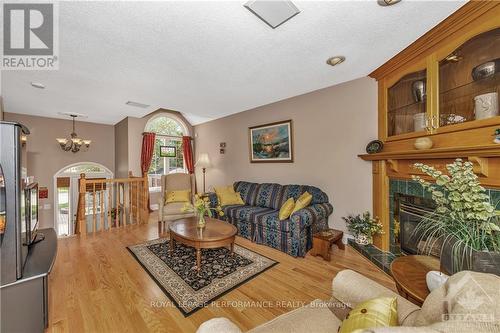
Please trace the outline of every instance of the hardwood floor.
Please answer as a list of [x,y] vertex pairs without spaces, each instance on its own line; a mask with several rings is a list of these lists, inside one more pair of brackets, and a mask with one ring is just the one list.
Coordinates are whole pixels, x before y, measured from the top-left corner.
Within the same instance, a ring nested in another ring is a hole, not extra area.
[[[218,299],[218,304],[231,306],[208,306],[185,318],[177,308],[170,306],[168,298],[127,250],[126,246],[158,238],[157,223],[151,223],[147,225],[132,226],[83,238],[75,237],[60,239],[56,262],[50,277],[49,308],[49,332],[194,332],[201,323],[213,317],[227,317],[236,323],[243,330],[247,330],[316,299],[328,299],[331,294],[331,282],[336,273],[344,269],[353,269],[394,290],[395,286],[391,278],[348,246],[345,251],[333,250],[331,263],[309,255],[304,258],[294,258],[268,247],[257,245],[238,237],[236,243],[280,262],[279,264]],[[267,302],[273,307],[250,307],[238,306],[237,301]]]

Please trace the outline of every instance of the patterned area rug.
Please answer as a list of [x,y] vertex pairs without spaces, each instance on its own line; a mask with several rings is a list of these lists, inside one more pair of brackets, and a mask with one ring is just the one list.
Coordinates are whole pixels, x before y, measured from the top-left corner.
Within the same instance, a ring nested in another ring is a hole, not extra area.
[[169,252],[169,239],[162,238],[127,247],[143,267],[182,312],[186,316],[207,305],[212,301],[275,265],[277,262],[240,246],[234,245],[234,255],[227,248],[207,249],[202,249],[201,268],[199,273],[196,268],[196,256],[195,249],[178,243],[172,253]]

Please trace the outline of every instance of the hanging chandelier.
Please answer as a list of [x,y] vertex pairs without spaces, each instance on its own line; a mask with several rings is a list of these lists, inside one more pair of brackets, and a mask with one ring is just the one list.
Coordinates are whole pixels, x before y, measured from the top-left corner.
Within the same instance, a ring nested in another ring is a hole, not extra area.
[[70,115],[72,118],[72,126],[73,130],[69,138],[56,138],[56,140],[60,145],[61,149],[65,151],[70,151],[77,154],[80,150],[85,151],[89,149],[91,142],[91,140],[84,139],[78,138],[75,129],[75,119],[78,115]]

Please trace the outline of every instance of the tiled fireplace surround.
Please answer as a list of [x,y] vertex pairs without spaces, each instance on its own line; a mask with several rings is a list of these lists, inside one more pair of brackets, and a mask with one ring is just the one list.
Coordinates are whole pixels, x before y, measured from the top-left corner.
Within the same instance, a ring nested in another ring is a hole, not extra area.
[[[349,239],[349,244],[387,273],[390,273],[390,264],[396,257],[400,255],[400,248],[395,244],[394,231],[394,219],[395,197],[396,193],[421,197],[427,198],[431,198],[431,195],[416,181],[406,179],[402,180],[392,178],[389,182],[389,196],[390,218],[390,233],[389,237],[390,241],[390,252],[383,251],[373,245],[361,246],[363,245],[358,245],[351,239]],[[500,189],[487,189],[487,193],[490,197],[491,203],[500,207]]]

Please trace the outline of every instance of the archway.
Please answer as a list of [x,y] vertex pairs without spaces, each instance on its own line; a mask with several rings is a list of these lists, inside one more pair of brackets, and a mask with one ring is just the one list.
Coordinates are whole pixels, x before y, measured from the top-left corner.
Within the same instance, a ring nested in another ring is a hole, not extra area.
[[59,236],[69,236],[74,234],[74,226],[77,207],[78,202],[79,184],[78,180],[81,174],[84,173],[86,178],[113,178],[113,173],[108,168],[101,164],[93,162],[80,162],[68,165],[60,169],[54,176],[54,228]]

